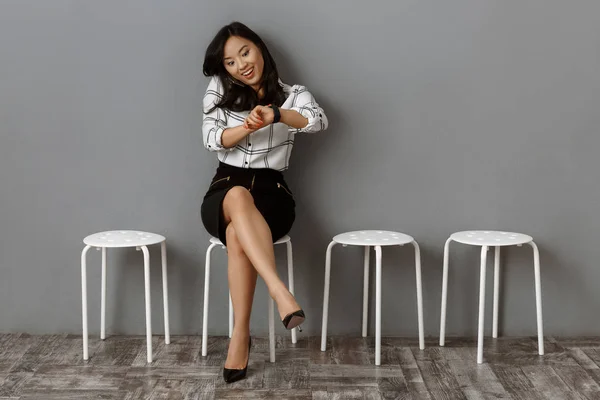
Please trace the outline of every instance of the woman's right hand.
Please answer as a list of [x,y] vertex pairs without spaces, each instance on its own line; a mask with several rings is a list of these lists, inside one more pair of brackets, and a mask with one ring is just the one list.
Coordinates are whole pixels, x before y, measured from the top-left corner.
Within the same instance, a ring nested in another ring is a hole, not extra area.
[[264,122],[260,114],[259,109],[259,105],[252,110],[246,118],[244,122],[244,128],[254,131],[259,129],[264,126]]

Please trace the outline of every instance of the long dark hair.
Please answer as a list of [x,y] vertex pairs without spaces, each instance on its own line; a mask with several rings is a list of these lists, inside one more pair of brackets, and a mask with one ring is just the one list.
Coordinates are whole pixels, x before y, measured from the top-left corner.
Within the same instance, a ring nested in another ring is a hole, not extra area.
[[[239,22],[233,22],[220,29],[207,48],[203,66],[203,72],[205,76],[218,76],[223,84],[224,94],[220,101],[216,102],[215,107],[224,108],[234,111],[245,111],[253,109],[257,105],[273,104],[281,107],[285,99],[285,94],[279,82],[279,76],[275,62],[262,39],[253,31],[245,25]],[[236,84],[225,68],[223,62],[225,42],[232,36],[237,36],[252,41],[261,51],[264,63],[261,85],[264,95],[261,99],[254,89],[246,85]]]

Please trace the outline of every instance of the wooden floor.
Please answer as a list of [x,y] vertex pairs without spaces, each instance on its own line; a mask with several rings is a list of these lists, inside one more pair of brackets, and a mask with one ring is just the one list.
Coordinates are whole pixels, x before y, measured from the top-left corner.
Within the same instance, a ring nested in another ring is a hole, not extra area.
[[158,336],[154,338],[154,364],[146,365],[145,337],[110,337],[103,341],[90,337],[90,360],[82,361],[82,341],[80,336],[70,335],[33,336],[25,334],[0,334],[0,399],[78,399],[320,399],[561,399],[600,399],[600,338],[546,339],[546,356],[537,356],[536,338],[486,339],[484,364],[476,365],[476,344],[474,339],[449,339],[444,349],[438,346],[435,338],[427,340],[425,351],[419,351],[416,340],[396,338],[382,338],[382,366],[374,366],[374,338],[334,337],[329,339],[327,352],[320,352],[320,337],[301,337],[295,346],[288,337],[277,337],[277,363],[269,363],[267,338],[253,338],[248,378],[230,385],[224,384],[221,374],[228,342],[224,337],[212,337],[209,341],[209,356],[201,357],[201,339],[196,336],[174,336],[170,345],[165,345]]

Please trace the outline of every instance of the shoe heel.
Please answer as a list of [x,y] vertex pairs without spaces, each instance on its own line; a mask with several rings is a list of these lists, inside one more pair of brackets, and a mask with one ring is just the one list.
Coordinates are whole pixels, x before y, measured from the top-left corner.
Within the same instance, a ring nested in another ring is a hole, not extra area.
[[286,316],[282,322],[285,328],[289,330],[294,329],[292,328],[299,327],[300,332],[302,331],[300,327],[299,326],[303,323],[305,319],[305,315],[302,309],[299,310],[294,312],[287,315]]

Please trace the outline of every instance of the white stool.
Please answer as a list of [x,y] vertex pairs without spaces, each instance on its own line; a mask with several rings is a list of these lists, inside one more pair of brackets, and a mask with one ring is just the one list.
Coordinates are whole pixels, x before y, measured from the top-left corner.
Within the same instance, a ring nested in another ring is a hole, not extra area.
[[[216,246],[220,246],[224,249],[227,249],[218,238],[212,237],[206,254],[205,271],[205,281],[204,298],[203,321],[202,356],[207,356],[207,342],[209,295],[209,284],[210,278],[211,256],[212,251]],[[288,281],[289,290],[293,296],[294,294],[293,261],[291,237],[286,235],[274,243],[275,245],[282,244],[287,244]],[[269,296],[268,306],[269,314],[269,337],[270,361],[275,363],[275,332],[274,303],[273,299]],[[230,294],[229,296],[229,336],[231,339],[233,328],[233,309]],[[291,330],[292,343],[297,343],[297,338],[296,334],[297,328]]]
[[533,249],[537,316],[538,346],[540,356],[544,354],[542,312],[541,287],[539,251],[531,236],[518,233],[495,231],[463,231],[452,234],[445,244],[444,251],[443,278],[441,311],[440,332],[440,346],[444,346],[445,336],[448,270],[449,247],[451,240],[468,245],[481,246],[480,273],[479,313],[477,363],[481,364],[483,360],[484,321],[485,299],[486,265],[487,252],[489,247],[495,247],[494,289],[493,316],[493,338],[498,338],[498,312],[500,247],[504,246],[529,244]]
[[122,230],[120,231],[109,231],[97,233],[87,236],[83,241],[86,245],[82,251],[81,260],[82,286],[82,308],[83,330],[83,359],[88,361],[88,331],[87,308],[87,278],[86,255],[91,246],[102,250],[102,272],[101,295],[101,339],[104,340],[106,336],[105,327],[106,301],[106,248],[115,248],[135,247],[143,252],[144,258],[145,298],[146,324],[147,356],[148,363],[152,362],[151,302],[150,293],[150,269],[149,252],[147,246],[161,243],[162,272],[165,340],[166,344],[170,344],[167,275],[166,238],[160,235],[152,233],[137,231]]
[[415,250],[415,260],[419,339],[419,346],[421,350],[425,348],[424,341],[421,272],[420,250],[418,244],[411,236],[401,233],[386,231],[354,231],[340,234],[334,237],[327,249],[326,258],[325,278],[323,312],[322,330],[321,351],[326,351],[326,342],[329,300],[329,295],[331,260],[331,251],[335,244],[360,246],[364,246],[364,270],[362,336],[367,337],[368,295],[369,263],[370,247],[374,247],[376,254],[376,332],[375,365],[380,365],[381,341],[381,265],[382,252],[381,246],[402,246],[409,243],[413,245]]

